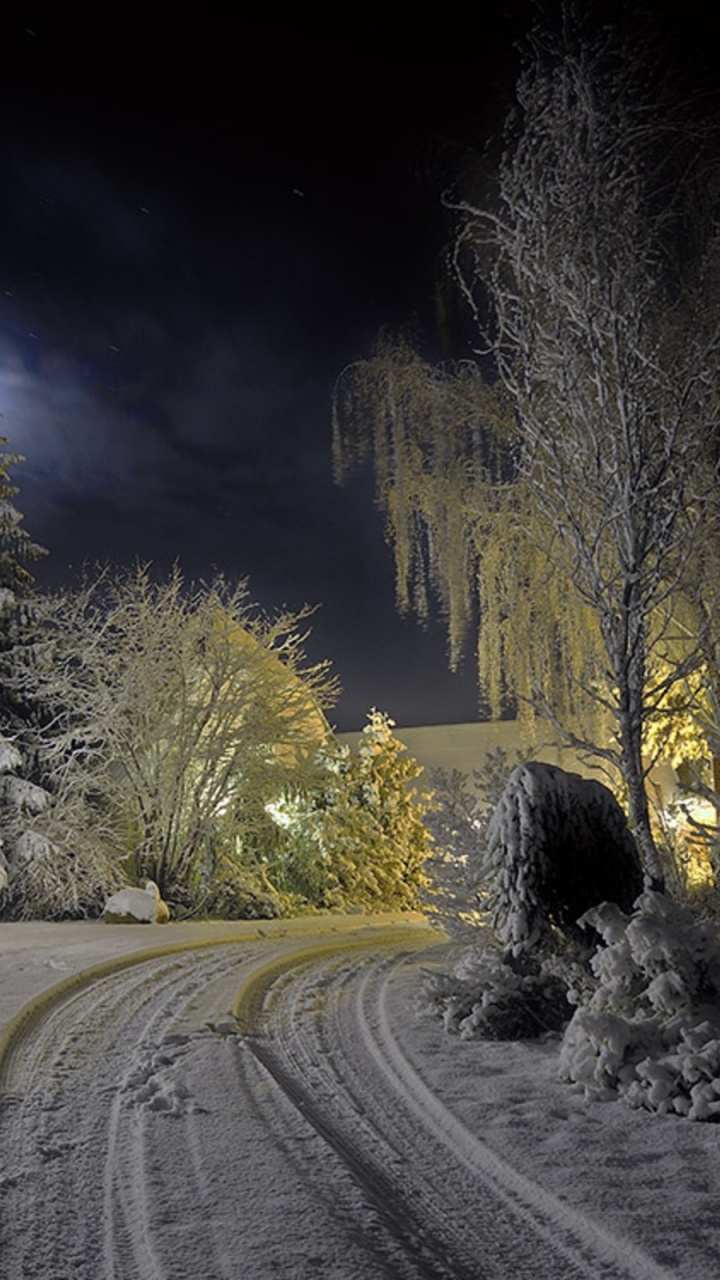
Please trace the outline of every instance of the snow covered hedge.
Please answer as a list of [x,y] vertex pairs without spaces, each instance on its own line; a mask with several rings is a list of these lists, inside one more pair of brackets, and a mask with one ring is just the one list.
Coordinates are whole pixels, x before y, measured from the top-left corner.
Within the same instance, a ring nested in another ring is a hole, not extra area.
[[649,891],[643,894],[632,917],[607,903],[586,913],[585,921],[600,933],[606,945],[599,948],[590,964],[598,983],[595,991],[578,1006],[566,1030],[560,1054],[561,1076],[589,1096],[602,1099],[621,1097],[633,1106],[700,1120],[720,1120],[720,936],[715,925],[698,918],[666,896]]
[[[564,1029],[559,1065],[561,1077],[589,1097],[606,1100],[621,1098],[636,1107],[697,1120],[720,1120],[720,935],[717,926],[665,895],[642,888],[640,864],[622,812],[607,788],[550,766],[526,763],[514,771],[488,826],[488,863],[493,882],[497,942],[464,950],[450,974],[430,974],[423,993],[424,1010],[442,1018],[446,1029],[465,1038],[524,1039]],[[591,930],[602,944],[591,954]]]

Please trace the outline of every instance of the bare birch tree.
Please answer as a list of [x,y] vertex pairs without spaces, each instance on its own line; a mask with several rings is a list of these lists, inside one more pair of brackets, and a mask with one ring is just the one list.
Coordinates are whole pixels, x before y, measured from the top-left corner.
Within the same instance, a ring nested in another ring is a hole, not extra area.
[[[338,397],[339,451],[360,427],[352,409],[359,387],[380,389],[374,416],[380,487],[403,578],[409,537],[421,575],[436,583],[454,628],[463,628],[473,596],[480,606],[480,638],[488,616],[513,670],[529,669],[533,705],[556,722],[570,740],[619,766],[626,789],[630,822],[650,877],[661,879],[645,788],[644,731],[674,685],[702,660],[697,636],[680,641],[674,624],[678,600],[690,596],[718,544],[717,454],[720,378],[720,294],[717,184],[702,134],[691,113],[665,95],[651,59],[607,30],[588,34],[578,29],[568,6],[560,36],[535,31],[519,82],[493,195],[448,198],[459,226],[453,256],[454,275],[474,317],[479,337],[476,354],[494,365],[493,403],[506,406],[506,426],[500,434],[504,461],[490,476],[482,430],[492,426],[486,388],[457,425],[452,395],[431,421],[414,421],[412,400],[400,398],[370,363],[343,378]],[[565,700],[593,702],[614,729],[614,740],[577,733],[548,675],[564,662],[563,643],[573,625],[580,633],[568,648],[575,665],[560,674]],[[517,601],[525,594],[538,606],[524,619],[503,611],[502,592],[487,597],[488,537],[497,558],[505,536]],[[533,631],[548,655],[541,681],[535,660],[521,655]],[[409,497],[396,463],[404,456],[416,490]],[[433,377],[428,369],[416,380],[425,398]],[[415,520],[397,521],[398,499]],[[443,452],[452,454],[451,467],[434,469]],[[461,527],[441,546],[450,518]],[[464,577],[462,606],[453,576]]]

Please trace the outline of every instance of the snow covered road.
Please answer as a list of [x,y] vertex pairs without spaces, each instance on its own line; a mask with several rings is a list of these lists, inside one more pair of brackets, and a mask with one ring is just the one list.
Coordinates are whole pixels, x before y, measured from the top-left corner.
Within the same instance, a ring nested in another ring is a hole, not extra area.
[[[718,1273],[666,1268],[632,1237],[531,1176],[485,1137],[466,1096],[487,1083],[466,1073],[485,1046],[468,1046],[461,1097],[438,1087],[438,1064],[427,1051],[427,1036],[413,1034],[407,1005],[434,936],[419,923],[363,928],[321,937],[272,937],[180,950],[106,968],[87,979],[74,978],[19,1022],[2,1061],[0,1277],[9,1280],[212,1280],[428,1278],[432,1280],[552,1280],[666,1280],[669,1276]],[[451,1057],[459,1050],[436,1036],[433,1043]]]

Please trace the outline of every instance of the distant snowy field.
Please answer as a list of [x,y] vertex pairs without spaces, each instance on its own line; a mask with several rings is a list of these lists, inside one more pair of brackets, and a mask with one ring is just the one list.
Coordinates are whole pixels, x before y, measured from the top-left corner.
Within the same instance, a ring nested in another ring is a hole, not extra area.
[[[419,917],[327,917],[288,921],[112,927],[99,924],[0,924],[0,1020],[15,1025],[0,1062],[0,1274],[39,1280],[182,1280],[381,1277],[658,1278],[715,1279],[720,1273],[720,1127],[632,1111],[622,1103],[586,1103],[556,1079],[557,1042],[510,1044],[449,1040],[438,1023],[414,1013],[424,969],[443,966],[449,958]],[[161,950],[127,967],[127,954],[156,947]],[[75,975],[95,965],[94,981],[77,984]]]

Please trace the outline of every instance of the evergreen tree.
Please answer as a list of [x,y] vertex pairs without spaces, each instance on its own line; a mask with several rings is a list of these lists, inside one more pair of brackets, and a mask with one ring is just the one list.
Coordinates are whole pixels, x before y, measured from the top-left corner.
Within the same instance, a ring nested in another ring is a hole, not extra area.
[[34,580],[26,565],[37,561],[47,554],[46,549],[33,541],[23,524],[23,517],[16,507],[13,500],[20,490],[11,482],[9,474],[11,468],[20,464],[25,460],[22,455],[10,452],[4,448],[9,443],[5,437],[0,437],[0,589],[12,592],[16,598],[26,598],[31,592]]
[[286,837],[277,854],[273,873],[283,889],[296,892],[319,906],[361,906],[369,910],[418,908],[420,890],[428,883],[423,867],[431,852],[431,836],[423,820],[431,805],[430,795],[412,785],[423,770],[392,732],[394,722],[385,714],[372,709],[355,753],[345,744],[329,741],[317,759],[318,777],[307,791],[288,794],[270,807],[276,823],[285,829]]
[[7,439],[0,436],[0,711],[3,733],[15,733],[26,726],[30,709],[24,701],[18,698],[17,683],[14,677],[16,659],[32,640],[38,617],[37,601],[33,597],[34,578],[27,566],[47,555],[45,548],[34,542],[23,523],[24,518],[13,502],[19,491],[10,478],[10,469],[25,461],[21,455],[6,450]]
[[34,541],[24,527],[23,516],[13,502],[19,490],[10,479],[10,470],[24,461],[23,457],[6,449],[7,439],[0,436],[0,825],[0,904],[8,879],[8,856],[26,831],[28,816],[43,809],[48,799],[47,792],[32,775],[37,773],[37,708],[20,693],[17,677],[18,666],[26,661],[35,639],[38,618],[37,605],[32,596],[34,580],[28,566],[46,555],[46,550]]

